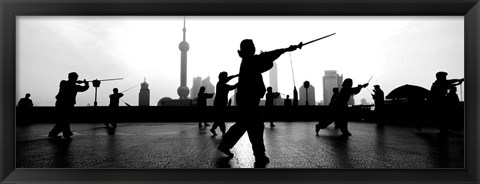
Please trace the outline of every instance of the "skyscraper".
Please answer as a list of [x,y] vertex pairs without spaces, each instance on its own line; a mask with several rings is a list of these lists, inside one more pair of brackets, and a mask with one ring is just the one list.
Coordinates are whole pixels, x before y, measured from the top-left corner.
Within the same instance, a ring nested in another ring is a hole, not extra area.
[[183,37],[183,41],[179,43],[179,48],[181,52],[181,77],[180,86],[177,90],[177,94],[178,94],[180,99],[187,99],[190,91],[186,84],[187,72],[187,52],[189,49],[189,45],[186,41],[186,36],[185,17],[184,19]]
[[278,78],[277,65],[274,61],[273,65],[274,64],[272,68],[272,69],[269,70],[269,75],[270,85],[272,88],[273,92],[278,92]]
[[191,90],[190,97],[192,99],[196,98],[198,95],[199,90],[202,85],[202,77],[195,77],[194,79],[193,77],[193,82]]
[[330,102],[331,98],[333,94],[333,88],[339,88],[340,90],[343,80],[343,75],[339,75],[336,70],[327,70],[325,71],[325,75],[323,78],[323,99],[324,105],[328,105]]
[[[343,75],[339,75],[336,70],[327,70],[325,71],[325,75],[323,78],[323,91],[324,105],[328,105],[330,102],[331,98],[333,94],[333,88],[337,87],[340,91],[342,86],[343,80]],[[349,102],[348,100],[348,105],[354,105],[354,101],[353,94],[350,98]]]
[[139,106],[149,106],[150,98],[150,92],[148,88],[150,84],[146,83],[146,78],[145,78],[143,83],[141,83],[141,88],[139,94]]

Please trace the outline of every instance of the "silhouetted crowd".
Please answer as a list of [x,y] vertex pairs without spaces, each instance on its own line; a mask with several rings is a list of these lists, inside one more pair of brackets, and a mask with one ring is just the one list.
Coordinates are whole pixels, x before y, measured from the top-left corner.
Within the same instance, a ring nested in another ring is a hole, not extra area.
[[[214,97],[214,106],[220,108],[229,106],[228,93],[236,88],[236,104],[243,116],[251,117],[249,121],[243,120],[236,122],[227,130],[224,120],[215,121],[210,130],[213,136],[217,136],[216,129],[219,128],[222,134],[222,140],[217,149],[232,158],[234,154],[230,151],[243,135],[247,132],[257,164],[264,164],[269,163],[263,139],[264,129],[264,115],[258,112],[253,113],[250,109],[258,107],[262,98],[266,97],[265,108],[273,108],[275,99],[281,94],[273,91],[271,87],[266,88],[261,74],[272,69],[275,60],[285,53],[298,49],[301,45],[292,45],[287,48],[278,49],[257,54],[255,46],[252,40],[246,39],[240,43],[238,54],[242,60],[238,74],[229,76],[227,72],[221,72],[218,77],[218,81],[216,85],[216,93],[206,93],[204,86],[200,87],[198,94],[197,104],[199,108],[205,107],[207,99]],[[440,112],[445,109],[459,104],[459,99],[456,93],[456,86],[463,83],[465,79],[447,79],[447,73],[441,71],[436,74],[436,80],[431,87],[427,102],[433,109]],[[68,74],[68,80],[62,80],[59,85],[59,90],[56,96],[55,107],[64,111],[72,112],[76,103],[76,94],[89,90],[89,84],[86,80],[78,81],[78,73],[72,72]],[[360,84],[353,88],[353,79],[347,78],[339,88],[333,88],[333,94],[328,107],[340,112],[346,112],[351,96],[359,93],[362,89],[367,87],[370,83]],[[336,128],[340,129],[343,138],[353,135],[348,128],[348,121],[341,117],[337,119],[318,122],[315,126],[316,133],[334,123]],[[47,135],[53,138],[60,138],[59,133],[63,132],[63,137],[69,138],[73,135],[69,122],[58,122]],[[381,113],[385,107],[385,95],[379,85],[375,85],[372,96],[375,106],[375,112]],[[110,97],[109,108],[118,108],[120,99],[124,93],[119,93],[116,87]],[[18,108],[31,108],[33,103],[28,92],[18,103]],[[283,106],[289,107],[298,105],[298,101],[295,88],[293,103],[287,94]],[[109,128],[117,128],[117,122],[109,122],[104,125]],[[446,126],[439,126],[441,135],[449,132]],[[227,84],[230,80],[238,77],[238,83],[231,85]],[[199,122],[199,127],[210,126],[207,122]],[[270,127],[275,127],[274,121],[270,121]],[[309,84],[307,80],[303,87],[308,88]],[[313,102],[308,102],[308,95],[306,105]]]

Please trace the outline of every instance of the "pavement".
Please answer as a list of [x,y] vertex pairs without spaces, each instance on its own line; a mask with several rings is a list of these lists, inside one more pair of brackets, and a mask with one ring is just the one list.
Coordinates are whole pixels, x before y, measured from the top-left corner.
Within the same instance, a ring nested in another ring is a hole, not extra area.
[[[222,138],[219,128],[216,137],[212,137],[208,127],[199,128],[197,123],[119,123],[116,129],[105,128],[105,124],[96,124],[86,123],[71,124],[71,128],[74,133],[72,139],[54,139],[46,137],[53,124],[34,124],[23,126],[17,126],[16,155],[16,168],[177,168],[252,168],[256,167],[277,168],[398,168],[406,169],[419,168],[464,168],[464,134],[460,131],[451,132],[448,136],[441,136],[437,134],[438,130],[434,128],[426,128],[419,131],[412,127],[387,125],[379,126],[375,123],[355,122],[349,122],[349,130],[353,135],[347,138],[340,137],[341,133],[331,125],[327,128],[321,130],[317,136],[314,129],[316,122],[276,122],[274,128],[269,128],[269,123],[265,123],[264,137],[267,155],[270,159],[270,163],[256,166],[248,136],[244,135],[232,150],[235,156],[231,159],[216,149]],[[227,129],[234,123],[227,123]]]

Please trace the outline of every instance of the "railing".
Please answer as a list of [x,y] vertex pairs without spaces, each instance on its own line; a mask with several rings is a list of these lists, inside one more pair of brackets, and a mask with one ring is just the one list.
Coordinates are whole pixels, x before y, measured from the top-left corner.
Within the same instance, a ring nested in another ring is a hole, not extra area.
[[355,106],[342,110],[334,109],[328,106],[309,106],[287,107],[279,106],[268,108],[261,106],[256,108],[242,109],[235,106],[220,108],[209,106],[201,108],[193,106],[189,106],[173,107],[152,106],[148,107],[119,107],[114,109],[107,107],[76,107],[72,110],[59,109],[54,107],[34,107],[30,109],[17,109],[16,118],[16,123],[53,123],[63,121],[85,123],[112,122],[191,122],[207,121],[211,122],[220,120],[229,122],[244,121],[250,121],[256,119],[261,116],[264,121],[286,121],[284,122],[341,120],[354,121],[419,121],[439,123],[451,123],[462,124],[464,116],[463,109],[450,110],[442,112],[435,112],[427,108],[421,108],[387,107],[380,113],[371,111],[369,106]]

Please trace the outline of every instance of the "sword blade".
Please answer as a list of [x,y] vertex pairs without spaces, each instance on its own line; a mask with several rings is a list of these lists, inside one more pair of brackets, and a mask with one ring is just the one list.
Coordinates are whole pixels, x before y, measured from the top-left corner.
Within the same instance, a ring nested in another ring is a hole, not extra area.
[[369,83],[373,77],[373,74],[368,81],[367,83]]
[[[107,79],[97,80],[100,81],[105,81],[118,80],[123,80],[123,78],[116,78],[112,79]],[[86,82],[92,82],[93,80],[89,81]]]
[[334,35],[337,33],[333,33],[331,34],[326,36],[313,40],[306,43],[303,43],[302,46],[304,46],[317,41]]

